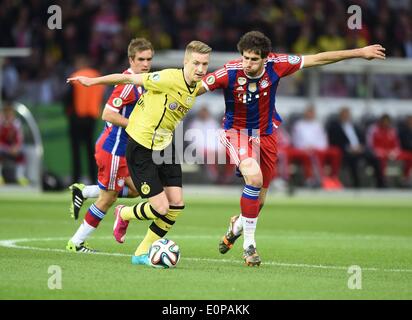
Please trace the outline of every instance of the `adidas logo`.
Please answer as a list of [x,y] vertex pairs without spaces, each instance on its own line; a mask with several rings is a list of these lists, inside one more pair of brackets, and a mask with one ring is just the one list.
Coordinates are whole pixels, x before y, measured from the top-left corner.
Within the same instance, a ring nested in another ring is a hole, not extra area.
[[82,199],[76,195],[74,201],[74,202],[77,207],[81,207],[82,205]]

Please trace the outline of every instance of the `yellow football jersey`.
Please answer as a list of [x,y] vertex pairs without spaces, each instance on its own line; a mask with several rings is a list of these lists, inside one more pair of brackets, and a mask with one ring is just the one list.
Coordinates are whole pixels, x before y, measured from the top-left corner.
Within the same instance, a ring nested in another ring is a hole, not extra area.
[[143,80],[143,85],[146,91],[140,98],[130,116],[128,125],[126,131],[130,137],[140,144],[149,149],[156,150],[163,150],[172,142],[173,132],[180,122],[192,107],[195,101],[196,95],[198,91],[202,86],[201,82],[197,83],[195,87],[191,87],[186,83],[183,73],[183,69],[166,69],[158,72],[148,73],[142,74]]

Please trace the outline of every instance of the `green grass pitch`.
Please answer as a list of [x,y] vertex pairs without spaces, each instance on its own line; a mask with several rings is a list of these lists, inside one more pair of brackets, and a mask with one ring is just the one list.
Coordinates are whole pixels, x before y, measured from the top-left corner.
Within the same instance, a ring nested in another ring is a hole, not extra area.
[[[258,250],[263,262],[259,268],[246,268],[241,258],[241,239],[227,255],[218,254],[218,241],[226,230],[229,217],[239,211],[239,197],[186,197],[186,210],[167,237],[177,242],[181,249],[181,260],[175,269],[161,270],[148,267],[131,265],[130,256],[146,231],[149,222],[132,221],[125,242],[122,246],[112,238],[113,207],[89,242],[100,254],[75,254],[64,251],[67,241],[77,228],[79,221],[73,221],[68,215],[69,193],[57,194],[20,195],[0,194],[0,299],[186,299],[208,299],[212,300],[231,299],[412,299],[412,201],[408,199],[363,199],[327,197],[288,198],[271,195],[259,219],[257,233]],[[62,289],[50,289],[48,285],[53,273],[49,273],[49,266],[60,266]],[[349,267],[355,265],[361,267],[360,289],[349,289],[353,273],[348,273]],[[92,201],[88,200],[80,216]],[[132,204],[130,200],[118,202]]]

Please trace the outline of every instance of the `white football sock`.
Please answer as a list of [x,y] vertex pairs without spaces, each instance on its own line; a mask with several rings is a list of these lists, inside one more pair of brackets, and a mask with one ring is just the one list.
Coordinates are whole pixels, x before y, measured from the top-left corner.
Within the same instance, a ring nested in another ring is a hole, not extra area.
[[98,185],[86,185],[84,189],[82,191],[83,196],[86,198],[96,198],[98,197],[100,193],[100,189]]
[[243,228],[242,215],[240,214],[238,219],[237,219],[233,225],[233,230],[232,230],[235,235],[239,235],[242,232]]
[[71,240],[76,246],[80,245],[80,243],[84,242],[93,232],[96,228],[90,225],[85,221],[82,221],[84,222],[80,225],[78,229],[74,235],[71,239]]
[[252,245],[256,248],[255,236],[255,232],[258,218],[247,218],[242,216],[243,232],[244,240],[243,244],[243,248],[246,249],[251,245]]

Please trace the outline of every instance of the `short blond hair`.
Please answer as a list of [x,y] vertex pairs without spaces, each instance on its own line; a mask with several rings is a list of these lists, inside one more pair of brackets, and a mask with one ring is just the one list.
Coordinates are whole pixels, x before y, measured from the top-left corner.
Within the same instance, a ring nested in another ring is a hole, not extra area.
[[195,41],[191,41],[186,47],[185,53],[185,57],[193,53],[207,54],[211,53],[212,49],[211,47],[204,43],[200,41],[194,40]]
[[151,43],[151,42],[144,38],[135,38],[131,40],[128,46],[128,57],[134,59],[137,52],[145,51],[146,50],[152,50],[150,51],[154,52],[153,46]]

